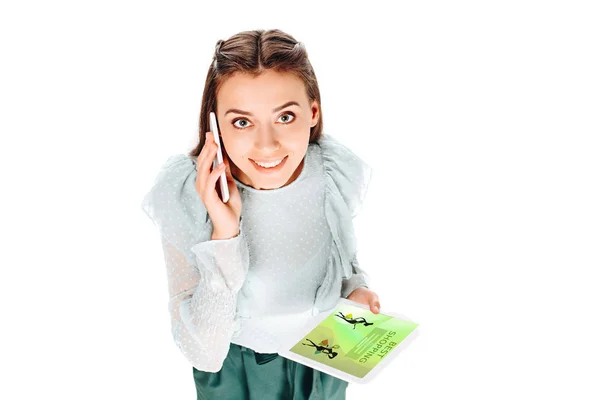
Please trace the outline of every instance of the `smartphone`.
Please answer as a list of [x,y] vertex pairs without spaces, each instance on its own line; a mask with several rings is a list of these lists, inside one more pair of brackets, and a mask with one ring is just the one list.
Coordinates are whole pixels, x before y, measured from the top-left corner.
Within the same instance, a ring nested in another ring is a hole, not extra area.
[[[221,148],[221,144],[217,122],[216,116],[214,112],[210,112],[209,117],[210,125],[210,129],[214,136],[214,140],[218,147],[216,157],[213,161],[213,170],[218,166],[223,163],[223,154]],[[227,203],[229,199],[229,193],[227,181],[226,173],[227,172],[223,171],[220,176],[218,180],[220,189],[220,195],[223,203]]]

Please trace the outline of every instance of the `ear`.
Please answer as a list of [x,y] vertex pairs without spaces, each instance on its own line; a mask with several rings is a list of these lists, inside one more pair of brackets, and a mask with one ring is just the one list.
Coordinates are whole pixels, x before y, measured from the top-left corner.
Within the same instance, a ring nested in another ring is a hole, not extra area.
[[318,103],[315,99],[311,105],[311,113],[312,117],[311,118],[311,128],[315,126],[318,122],[320,117],[319,107]]

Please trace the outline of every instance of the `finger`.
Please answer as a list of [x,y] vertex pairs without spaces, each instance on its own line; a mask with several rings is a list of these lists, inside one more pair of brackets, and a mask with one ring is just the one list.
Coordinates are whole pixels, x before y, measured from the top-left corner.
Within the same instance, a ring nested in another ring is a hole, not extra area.
[[210,141],[210,137],[213,137],[212,136],[211,132],[206,132],[205,135],[205,140],[200,152],[197,158],[197,164],[199,168],[202,164],[203,166],[203,161],[207,156],[207,154],[210,150],[210,145],[209,147]]
[[224,166],[221,164],[211,172],[208,176],[207,181],[206,179],[205,195],[212,199],[219,195],[216,190],[216,183],[220,176],[223,171]]
[[203,149],[208,146],[215,141],[212,132],[209,131],[205,133],[205,140],[203,145]]
[[376,296],[371,300],[370,305],[372,312],[376,314],[379,313],[380,309],[380,304],[378,299]]
[[217,149],[216,144],[212,143],[209,141],[202,150],[200,155],[198,159],[198,174],[201,180],[205,182],[207,175],[211,172],[211,168],[214,160],[216,156]]

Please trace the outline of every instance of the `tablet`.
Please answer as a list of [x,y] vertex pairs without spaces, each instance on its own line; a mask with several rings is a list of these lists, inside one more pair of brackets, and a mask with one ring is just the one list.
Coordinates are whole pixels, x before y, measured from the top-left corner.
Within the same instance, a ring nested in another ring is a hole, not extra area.
[[397,313],[381,311],[377,314],[373,314],[368,306],[341,297],[335,308],[319,314],[309,321],[303,330],[284,339],[278,354],[284,357],[349,382],[365,384],[370,381],[418,336],[418,324]]

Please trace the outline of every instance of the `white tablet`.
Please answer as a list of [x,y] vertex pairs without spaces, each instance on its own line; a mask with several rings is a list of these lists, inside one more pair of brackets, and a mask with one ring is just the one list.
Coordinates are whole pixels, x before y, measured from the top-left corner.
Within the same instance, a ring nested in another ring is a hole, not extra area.
[[416,338],[418,324],[399,314],[382,311],[378,314],[373,314],[368,306],[342,298],[333,310],[321,313],[309,322],[302,331],[284,340],[277,354],[349,382],[366,383],[370,381],[393,359]]

